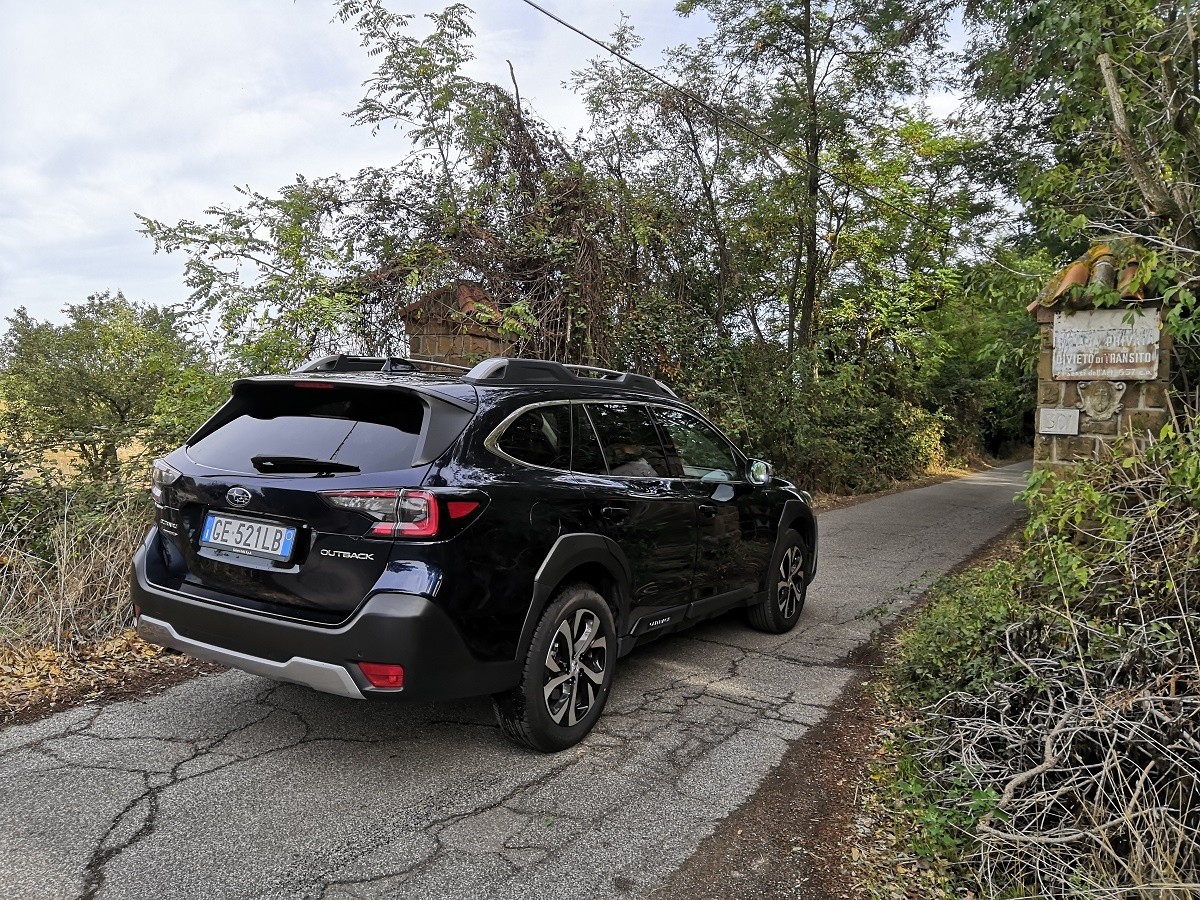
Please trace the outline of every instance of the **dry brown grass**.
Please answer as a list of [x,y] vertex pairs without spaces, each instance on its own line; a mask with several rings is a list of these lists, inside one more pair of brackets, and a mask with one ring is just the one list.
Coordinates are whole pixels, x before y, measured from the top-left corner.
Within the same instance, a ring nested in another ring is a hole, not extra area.
[[1038,601],[1033,612],[1005,629],[995,676],[986,685],[950,694],[924,713],[935,726],[922,740],[927,776],[954,796],[990,799],[995,804],[975,825],[977,876],[987,888],[1021,888],[1014,896],[1083,897],[1093,900],[1179,900],[1200,896],[1200,451],[1200,441],[1193,437],[1163,442],[1140,455],[1083,471],[1032,501],[1031,551],[1020,588]]
[[66,488],[53,505],[30,502],[0,518],[0,648],[10,649],[22,646],[52,647],[59,651],[74,643],[102,641],[120,634],[129,621],[128,590],[130,558],[146,526],[145,503],[136,497],[107,499],[99,509],[87,492]]

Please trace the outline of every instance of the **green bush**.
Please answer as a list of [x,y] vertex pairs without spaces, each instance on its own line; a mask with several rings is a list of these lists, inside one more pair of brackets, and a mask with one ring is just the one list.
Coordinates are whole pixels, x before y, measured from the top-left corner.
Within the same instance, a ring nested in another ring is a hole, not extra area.
[[911,392],[892,375],[851,363],[829,368],[816,377],[813,359],[801,359],[791,366],[782,350],[761,346],[733,345],[707,359],[697,360],[676,378],[677,389],[754,454],[772,462],[778,473],[805,488],[841,493],[873,491],[914,476],[944,461],[943,441],[946,416],[931,412],[904,395]]
[[1005,635],[1010,626],[1030,616],[1031,608],[1017,593],[1021,569],[1011,561],[1002,561],[942,580],[933,588],[930,601],[911,628],[904,632],[897,644],[897,657],[891,672],[897,697],[910,706],[918,707],[933,703],[956,692],[976,692],[987,689],[1006,665]]

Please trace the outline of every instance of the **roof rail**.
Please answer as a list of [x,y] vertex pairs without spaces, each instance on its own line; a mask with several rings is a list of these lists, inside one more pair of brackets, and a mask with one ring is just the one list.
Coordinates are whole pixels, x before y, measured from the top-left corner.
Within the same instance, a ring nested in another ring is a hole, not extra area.
[[375,372],[390,374],[419,372],[424,367],[442,368],[464,373],[461,377],[465,380],[521,384],[551,383],[576,385],[602,382],[605,387],[673,397],[678,397],[671,388],[652,377],[589,365],[560,363],[556,361],[522,358],[495,357],[484,360],[471,368],[431,359],[395,357],[371,357],[335,354],[312,361],[296,369],[294,373]]
[[[576,364],[562,364],[564,368],[573,372],[589,372],[600,373],[600,377],[606,381],[614,381],[621,382],[625,380],[633,381],[639,384],[643,381],[651,381],[656,387],[651,392],[665,391],[670,397],[679,397],[667,384],[649,376],[615,370],[588,365]],[[639,387],[639,391],[646,388]]]
[[[494,357],[479,363],[464,376],[464,380],[524,384],[538,383],[581,384],[603,382],[605,387],[673,397],[677,396],[668,386],[648,376],[585,365],[565,364],[554,361],[517,358]],[[585,375],[576,373],[593,372],[600,375]]]
[[468,367],[427,359],[395,357],[370,357],[336,354],[315,360],[294,370],[295,373],[338,372],[366,372],[401,373],[421,371],[419,366],[430,366],[446,368],[464,372],[470,371]]

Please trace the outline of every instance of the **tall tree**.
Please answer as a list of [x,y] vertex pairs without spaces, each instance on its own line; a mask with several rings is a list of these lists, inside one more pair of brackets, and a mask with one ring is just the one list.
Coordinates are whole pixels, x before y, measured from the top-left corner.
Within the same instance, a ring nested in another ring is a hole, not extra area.
[[1197,224],[1197,179],[1200,174],[1200,42],[1193,5],[1185,0],[1133,0],[1119,4],[1088,2],[1063,6],[1050,0],[985,0],[967,5],[972,41],[967,53],[967,83],[974,101],[974,117],[988,129],[998,177],[1014,188],[1047,238],[1062,235],[1077,242],[1085,231],[1093,235],[1125,235],[1164,250],[1179,266],[1194,271],[1200,240]]
[[199,348],[180,327],[178,314],[106,292],[90,296],[84,303],[64,306],[67,322],[62,325],[36,320],[22,306],[8,320],[8,329],[0,340],[0,394],[4,429],[11,443],[43,451],[65,447],[76,452],[82,470],[91,477],[115,477],[119,471],[118,449],[134,444],[151,423],[157,398],[164,387],[203,358]]
[[[670,50],[660,76],[665,82],[686,85],[687,95],[643,72],[603,55],[575,73],[574,86],[583,96],[592,119],[586,143],[579,149],[580,158],[597,173],[613,209],[610,258],[617,291],[636,306],[652,295],[677,306],[692,333],[723,333],[743,320],[749,310],[758,263],[775,257],[746,247],[746,217],[776,173],[759,146],[747,143],[747,135],[727,122],[714,108],[746,110],[762,102],[754,82],[738,83],[722,72],[707,41]],[[625,22],[612,38],[613,48],[626,55],[641,43]]]
[[875,122],[895,93],[916,91],[940,45],[945,19],[952,4],[944,0],[912,2],[857,0],[776,0],[749,4],[735,0],[682,0],[676,8],[685,15],[703,8],[716,24],[715,42],[731,69],[755,76],[771,86],[771,105],[761,125],[779,145],[789,150],[788,164],[795,167],[801,189],[796,232],[803,287],[789,295],[786,333],[789,352],[811,344],[824,259],[821,213],[833,185],[821,174],[820,163],[824,154],[835,155],[849,133]]
[[423,37],[410,34],[413,17],[391,13],[379,0],[347,0],[337,5],[342,19],[355,27],[378,66],[351,116],[358,125],[404,129],[396,166],[368,169],[348,178],[299,179],[275,196],[249,192],[243,207],[210,209],[204,222],[168,225],[143,217],[144,230],[161,250],[185,252],[193,305],[217,311],[249,367],[284,368],[317,352],[354,347],[367,352],[396,352],[397,310],[456,279],[479,280],[500,308],[499,326],[526,352],[566,359],[604,357],[610,315],[599,234],[608,213],[589,176],[561,139],[524,107],[515,81],[510,89],[468,78],[461,71],[472,58],[471,10],[458,3],[428,17],[431,28]]

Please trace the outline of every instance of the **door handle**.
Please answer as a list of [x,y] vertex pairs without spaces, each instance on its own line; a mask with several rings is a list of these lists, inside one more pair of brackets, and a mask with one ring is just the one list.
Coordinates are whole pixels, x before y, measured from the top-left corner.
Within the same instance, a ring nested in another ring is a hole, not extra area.
[[622,521],[627,518],[629,514],[629,510],[623,506],[602,506],[601,513],[603,517],[611,521],[617,522]]
[[710,504],[701,504],[698,508],[701,515],[706,518],[714,518],[717,514],[717,506]]

